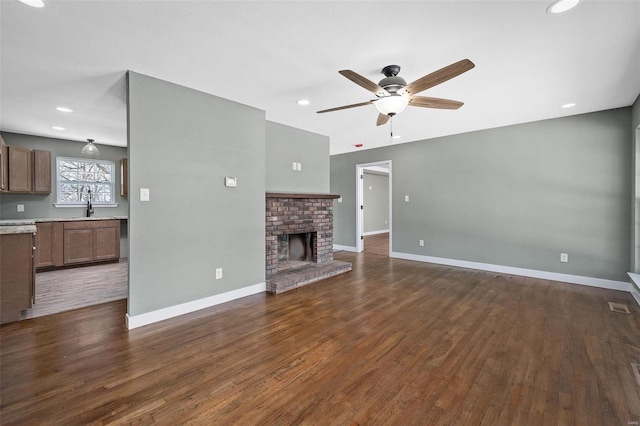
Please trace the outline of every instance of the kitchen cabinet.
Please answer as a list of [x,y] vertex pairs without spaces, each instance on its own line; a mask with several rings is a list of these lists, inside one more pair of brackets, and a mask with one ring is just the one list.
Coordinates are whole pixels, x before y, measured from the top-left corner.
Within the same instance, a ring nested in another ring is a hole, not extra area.
[[34,302],[35,290],[34,285],[35,281],[33,259],[34,233],[16,233],[14,234],[0,234],[0,320],[2,324],[19,320],[21,311],[30,308]]
[[37,194],[51,194],[51,152],[42,150],[33,150],[33,192]]
[[124,158],[120,160],[120,196],[126,199],[128,196],[128,159]]
[[8,146],[8,169],[9,177],[8,182],[9,188],[9,192],[32,192],[33,186],[33,155],[32,150],[20,147],[12,146]]
[[0,191],[12,193],[20,193],[51,194],[51,151],[35,150],[14,146],[8,146],[2,143],[0,152],[2,168],[0,187]]
[[63,222],[40,222],[35,224],[37,229],[36,238],[35,267],[37,268],[63,266]]
[[4,141],[0,135],[0,192],[4,192],[8,190],[8,166],[7,147],[4,142]]
[[100,220],[98,221],[81,221],[65,222],[63,226],[63,261],[64,265],[104,261],[111,260],[117,260],[120,256],[120,220]]

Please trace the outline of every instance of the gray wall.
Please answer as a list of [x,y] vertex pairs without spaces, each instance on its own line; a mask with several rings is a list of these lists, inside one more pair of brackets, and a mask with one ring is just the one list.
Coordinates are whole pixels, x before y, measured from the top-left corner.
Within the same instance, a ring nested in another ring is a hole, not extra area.
[[[329,137],[276,123],[267,121],[266,126],[266,192],[329,193]],[[292,162],[302,163],[301,171],[293,171]]]
[[[393,160],[393,251],[599,278],[625,281],[630,264],[631,182],[631,108],[613,110],[486,130],[340,155],[331,157],[331,191],[342,195],[344,202],[334,205],[335,244],[355,247],[355,164],[384,160]],[[569,253],[569,263],[560,263],[560,252]],[[419,247],[418,239],[425,239],[425,247]],[[410,195],[410,202],[404,202],[404,195]]]
[[389,202],[389,175],[367,171],[365,170],[363,176],[363,204],[364,208],[363,215],[363,225],[365,233],[386,230],[389,228],[388,222]]
[[[129,315],[136,315],[265,282],[265,115],[263,111],[133,72],[128,73],[129,158],[130,174],[129,235],[130,243],[129,284]],[[238,186],[230,189],[224,186],[224,176],[237,176]],[[141,202],[137,196],[141,188],[150,188],[150,202]],[[215,268],[223,268],[223,279],[215,280]]]
[[632,181],[633,187],[631,196],[633,209],[632,214],[632,232],[631,255],[631,272],[640,273],[640,96],[638,96],[635,101],[632,107],[632,158],[633,162],[632,171]]

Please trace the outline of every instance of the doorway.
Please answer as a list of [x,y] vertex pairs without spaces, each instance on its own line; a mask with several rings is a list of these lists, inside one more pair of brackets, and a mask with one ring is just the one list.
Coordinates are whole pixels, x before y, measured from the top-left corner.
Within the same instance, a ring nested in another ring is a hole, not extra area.
[[[356,251],[361,252],[365,251],[389,256],[392,251],[392,210],[391,206],[392,194],[392,160],[382,160],[376,162],[356,164],[357,197],[356,204],[357,215],[356,220]],[[365,249],[368,244],[369,250]]]

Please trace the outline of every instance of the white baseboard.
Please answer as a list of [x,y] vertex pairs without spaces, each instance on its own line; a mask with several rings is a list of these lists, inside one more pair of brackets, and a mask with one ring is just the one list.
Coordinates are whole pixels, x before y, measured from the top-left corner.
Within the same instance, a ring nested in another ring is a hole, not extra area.
[[355,247],[350,246],[346,246],[334,244],[333,246],[333,250],[336,251],[342,251],[353,252],[357,252],[357,248]]
[[630,272],[628,274],[632,281],[631,287],[632,285],[631,293],[638,305],[640,305],[640,274]]
[[381,234],[385,233],[389,233],[389,229],[385,229],[383,230],[373,231],[363,232],[364,237],[365,236]]
[[582,285],[609,289],[630,292],[632,291],[632,285],[627,282],[565,274],[559,273],[520,268],[475,262],[435,257],[402,253],[392,252],[389,257],[453,266],[516,275]]
[[131,316],[127,313],[126,315],[127,327],[130,330],[139,327],[199,310],[237,299],[266,291],[266,282],[226,292],[208,297],[153,311],[137,315]]

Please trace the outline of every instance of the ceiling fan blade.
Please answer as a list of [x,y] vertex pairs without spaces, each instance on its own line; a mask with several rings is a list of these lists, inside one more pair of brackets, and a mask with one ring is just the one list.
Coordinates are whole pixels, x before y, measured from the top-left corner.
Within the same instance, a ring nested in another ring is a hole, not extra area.
[[467,59],[462,60],[457,62],[427,75],[407,85],[403,90],[406,93],[413,95],[442,83],[451,79],[475,67],[474,63]]
[[459,109],[464,103],[459,101],[437,98],[430,97],[414,96],[409,101],[409,105],[419,107],[441,109]]
[[390,94],[384,89],[377,84],[353,71],[349,70],[340,70],[339,73],[353,82],[359,85],[377,96],[385,96]]
[[377,121],[377,126],[380,126],[385,124],[389,121],[390,117],[389,115],[379,113]]
[[317,111],[317,113],[323,113],[341,110],[346,109],[363,106],[368,105],[374,102],[374,100],[370,100],[372,101],[363,102],[355,104],[346,105],[338,107],[327,109],[325,110]]

